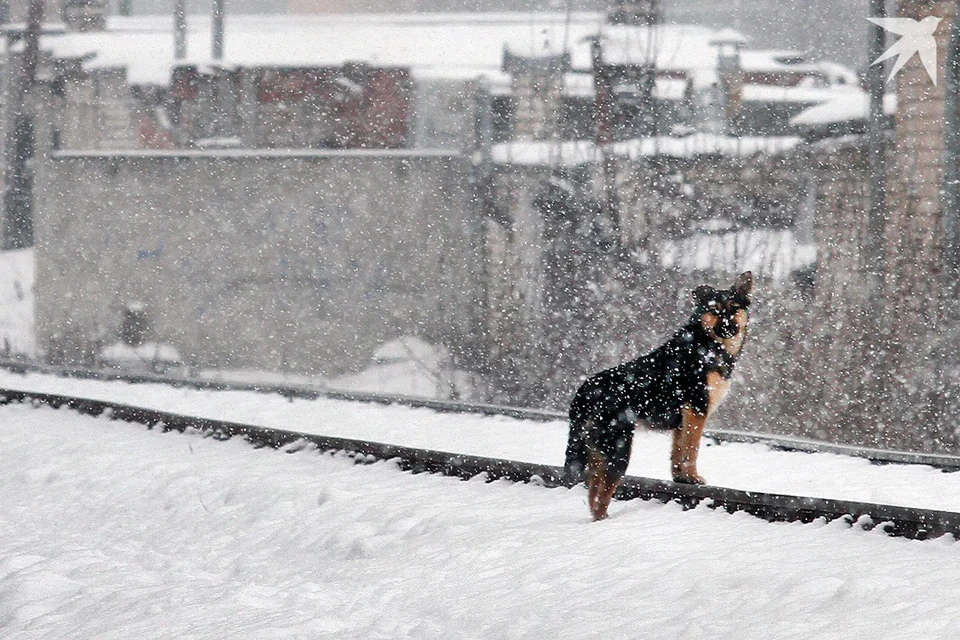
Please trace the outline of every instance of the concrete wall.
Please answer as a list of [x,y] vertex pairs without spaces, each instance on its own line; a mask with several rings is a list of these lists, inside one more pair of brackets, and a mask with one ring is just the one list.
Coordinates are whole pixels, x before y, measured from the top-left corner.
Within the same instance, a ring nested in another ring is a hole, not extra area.
[[39,96],[38,112],[41,118],[53,119],[59,135],[58,145],[65,149],[131,149],[137,146],[135,123],[136,105],[123,68],[110,68],[79,72],[69,76],[63,87],[63,97]]
[[57,153],[41,164],[36,205],[37,268],[36,301],[38,344],[46,353],[80,351],[115,339],[122,307],[133,299],[146,304],[152,327],[150,338],[174,344],[188,363],[207,366],[256,368],[331,375],[363,366],[378,343],[402,334],[414,334],[459,349],[475,334],[479,306],[475,301],[478,278],[473,212],[464,189],[466,162],[455,154],[388,152],[260,152]]

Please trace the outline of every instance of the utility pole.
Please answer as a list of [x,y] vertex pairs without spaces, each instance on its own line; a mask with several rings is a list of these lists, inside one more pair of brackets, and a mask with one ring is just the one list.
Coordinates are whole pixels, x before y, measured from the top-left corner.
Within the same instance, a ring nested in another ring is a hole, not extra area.
[[32,177],[27,163],[33,155],[35,143],[34,120],[29,101],[29,94],[35,83],[39,54],[39,41],[43,16],[43,0],[30,0],[24,42],[17,77],[11,89],[7,122],[5,187],[4,200],[3,249],[19,249],[33,246],[32,191]]
[[958,0],[958,10],[950,25],[950,36],[945,66],[945,152],[943,202],[945,244],[944,255],[952,297],[960,295],[960,226],[960,133],[957,129],[960,125],[960,45],[960,0]]
[[[866,73],[869,96],[869,115],[867,131],[868,156],[870,171],[869,198],[869,209],[866,240],[864,244],[865,257],[868,265],[867,271],[870,279],[871,297],[875,301],[882,297],[885,262],[883,236],[886,217],[886,145],[884,123],[885,66],[881,63],[869,66]],[[872,22],[869,30],[868,65],[878,59],[886,49],[885,30]],[[886,14],[885,0],[870,0],[870,16],[876,18],[884,18]]]
[[[862,360],[865,370],[874,373],[862,384],[843,385],[851,396],[859,397],[864,421],[872,425],[881,419],[887,404],[880,400],[886,397],[892,383],[888,355],[892,347],[889,334],[889,323],[884,321],[880,310],[884,302],[886,267],[884,233],[887,215],[886,198],[887,167],[884,122],[885,64],[871,64],[885,52],[886,42],[884,28],[871,22],[868,33],[867,68],[865,78],[869,95],[869,106],[866,141],[869,170],[869,199],[866,224],[866,234],[861,243],[867,297],[859,311],[863,320],[858,334],[850,334],[857,328],[849,327],[843,336],[844,341],[855,340],[862,352]],[[869,0],[870,17],[886,18],[885,0]]]
[[610,239],[616,246],[619,255],[620,229],[620,221],[616,198],[616,164],[612,154],[612,145],[615,140],[614,105],[613,84],[615,80],[610,67],[604,63],[602,42],[596,37],[591,43],[591,64],[595,89],[595,100],[594,104],[595,122],[594,138],[599,153],[601,164],[602,195],[601,199],[602,213],[610,228]]
[[212,11],[212,57],[215,61],[219,61],[223,59],[224,45],[225,0],[213,0]]
[[186,37],[186,0],[174,0],[173,18],[174,24],[174,56],[176,60],[183,60],[186,56],[187,52]]
[[212,127],[211,134],[216,137],[231,136],[236,133],[232,124],[233,118],[227,116],[227,112],[233,110],[230,98],[230,82],[225,70],[221,64],[224,56],[225,16],[225,0],[212,0],[212,48],[211,53],[214,64],[214,71],[215,75],[210,107],[211,123]]

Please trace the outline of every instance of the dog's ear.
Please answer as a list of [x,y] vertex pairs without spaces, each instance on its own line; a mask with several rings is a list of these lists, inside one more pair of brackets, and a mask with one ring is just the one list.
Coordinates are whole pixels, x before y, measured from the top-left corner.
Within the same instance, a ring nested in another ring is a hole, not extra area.
[[692,291],[693,302],[698,306],[705,306],[710,300],[715,298],[716,290],[712,287],[708,285],[701,285]]
[[746,271],[738,276],[732,288],[734,295],[745,304],[749,304],[752,298],[753,280],[752,272]]

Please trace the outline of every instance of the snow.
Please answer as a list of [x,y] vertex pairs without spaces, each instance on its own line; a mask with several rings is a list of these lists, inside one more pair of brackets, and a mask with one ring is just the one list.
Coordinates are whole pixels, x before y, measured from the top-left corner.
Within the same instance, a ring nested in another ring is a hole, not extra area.
[[119,367],[142,366],[149,370],[154,366],[176,365],[182,362],[179,352],[176,348],[168,344],[149,341],[135,347],[119,342],[110,345],[101,350],[100,357],[108,365]]
[[664,267],[677,269],[686,273],[715,269],[733,273],[749,270],[761,272],[776,280],[785,280],[797,269],[815,265],[817,252],[815,244],[799,243],[794,232],[789,230],[740,230],[728,232],[695,234],[682,239],[665,241],[661,250],[661,263]]
[[23,249],[8,251],[0,251],[0,354],[30,356],[35,355],[34,310],[34,253],[32,249]]
[[412,359],[421,362],[428,368],[436,369],[444,365],[450,358],[449,352],[441,347],[436,347],[414,336],[404,336],[383,344],[374,351],[373,359],[378,362],[384,364]]
[[692,157],[698,155],[724,155],[736,157],[745,157],[757,154],[777,154],[787,152],[801,143],[802,139],[795,136],[726,136],[707,133],[697,133],[684,137],[663,136],[630,140],[614,145],[614,152],[632,158],[656,155],[667,155],[677,157]]
[[330,379],[324,385],[332,389],[360,392],[372,392],[440,399],[469,399],[473,386],[471,376],[466,372],[455,369],[450,353],[445,347],[433,345],[413,336],[403,336],[395,340],[389,341],[374,351],[372,364],[360,372]]
[[[305,452],[289,454],[190,435],[162,434],[142,427],[50,409],[18,405],[0,408],[0,625],[4,638],[547,638],[570,639],[602,637],[761,639],[955,637],[960,587],[954,577],[960,547],[949,538],[921,543],[853,529],[841,523],[770,524],[749,516],[638,501],[614,504],[610,521],[590,523],[582,486],[571,490],[403,473],[390,462],[359,466],[344,457]],[[418,432],[425,412],[355,406],[353,410],[400,419],[407,431]],[[337,415],[321,410],[317,422],[349,422],[347,404],[336,403]],[[227,408],[237,396],[225,393],[221,402],[203,398],[209,409]],[[156,390],[139,387],[141,398],[155,397]],[[533,425],[512,422],[519,433]],[[464,418],[443,416],[451,425]]]
[[425,367],[420,363],[411,360],[372,366],[357,374],[349,374],[329,380],[326,386],[332,389],[356,392],[364,392],[394,394],[425,398],[448,399],[458,395],[453,393],[456,383],[447,376],[442,376],[441,372]]
[[573,166],[595,162],[600,158],[599,151],[595,143],[585,140],[559,142],[549,141],[529,141],[501,143],[492,146],[491,153],[493,161],[498,164],[535,165],[548,165]]
[[[794,136],[727,136],[705,133],[697,133],[683,137],[661,136],[640,138],[609,145],[608,153],[633,159],[658,155],[688,158],[700,155],[724,155],[736,157],[745,157],[757,154],[775,154],[787,152],[801,143],[802,138]],[[550,141],[521,141],[496,144],[492,148],[492,160],[498,164],[574,166],[599,161],[601,152],[595,142],[584,140],[558,142]]]

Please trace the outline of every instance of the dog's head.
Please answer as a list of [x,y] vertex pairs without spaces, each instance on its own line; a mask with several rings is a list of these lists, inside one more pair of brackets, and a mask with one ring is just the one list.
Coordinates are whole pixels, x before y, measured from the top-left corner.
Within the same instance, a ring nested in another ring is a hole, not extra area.
[[696,307],[695,316],[707,334],[723,340],[731,339],[745,331],[747,323],[753,285],[752,273],[748,271],[739,275],[730,289],[717,290],[707,285],[702,285],[693,290],[693,297]]

